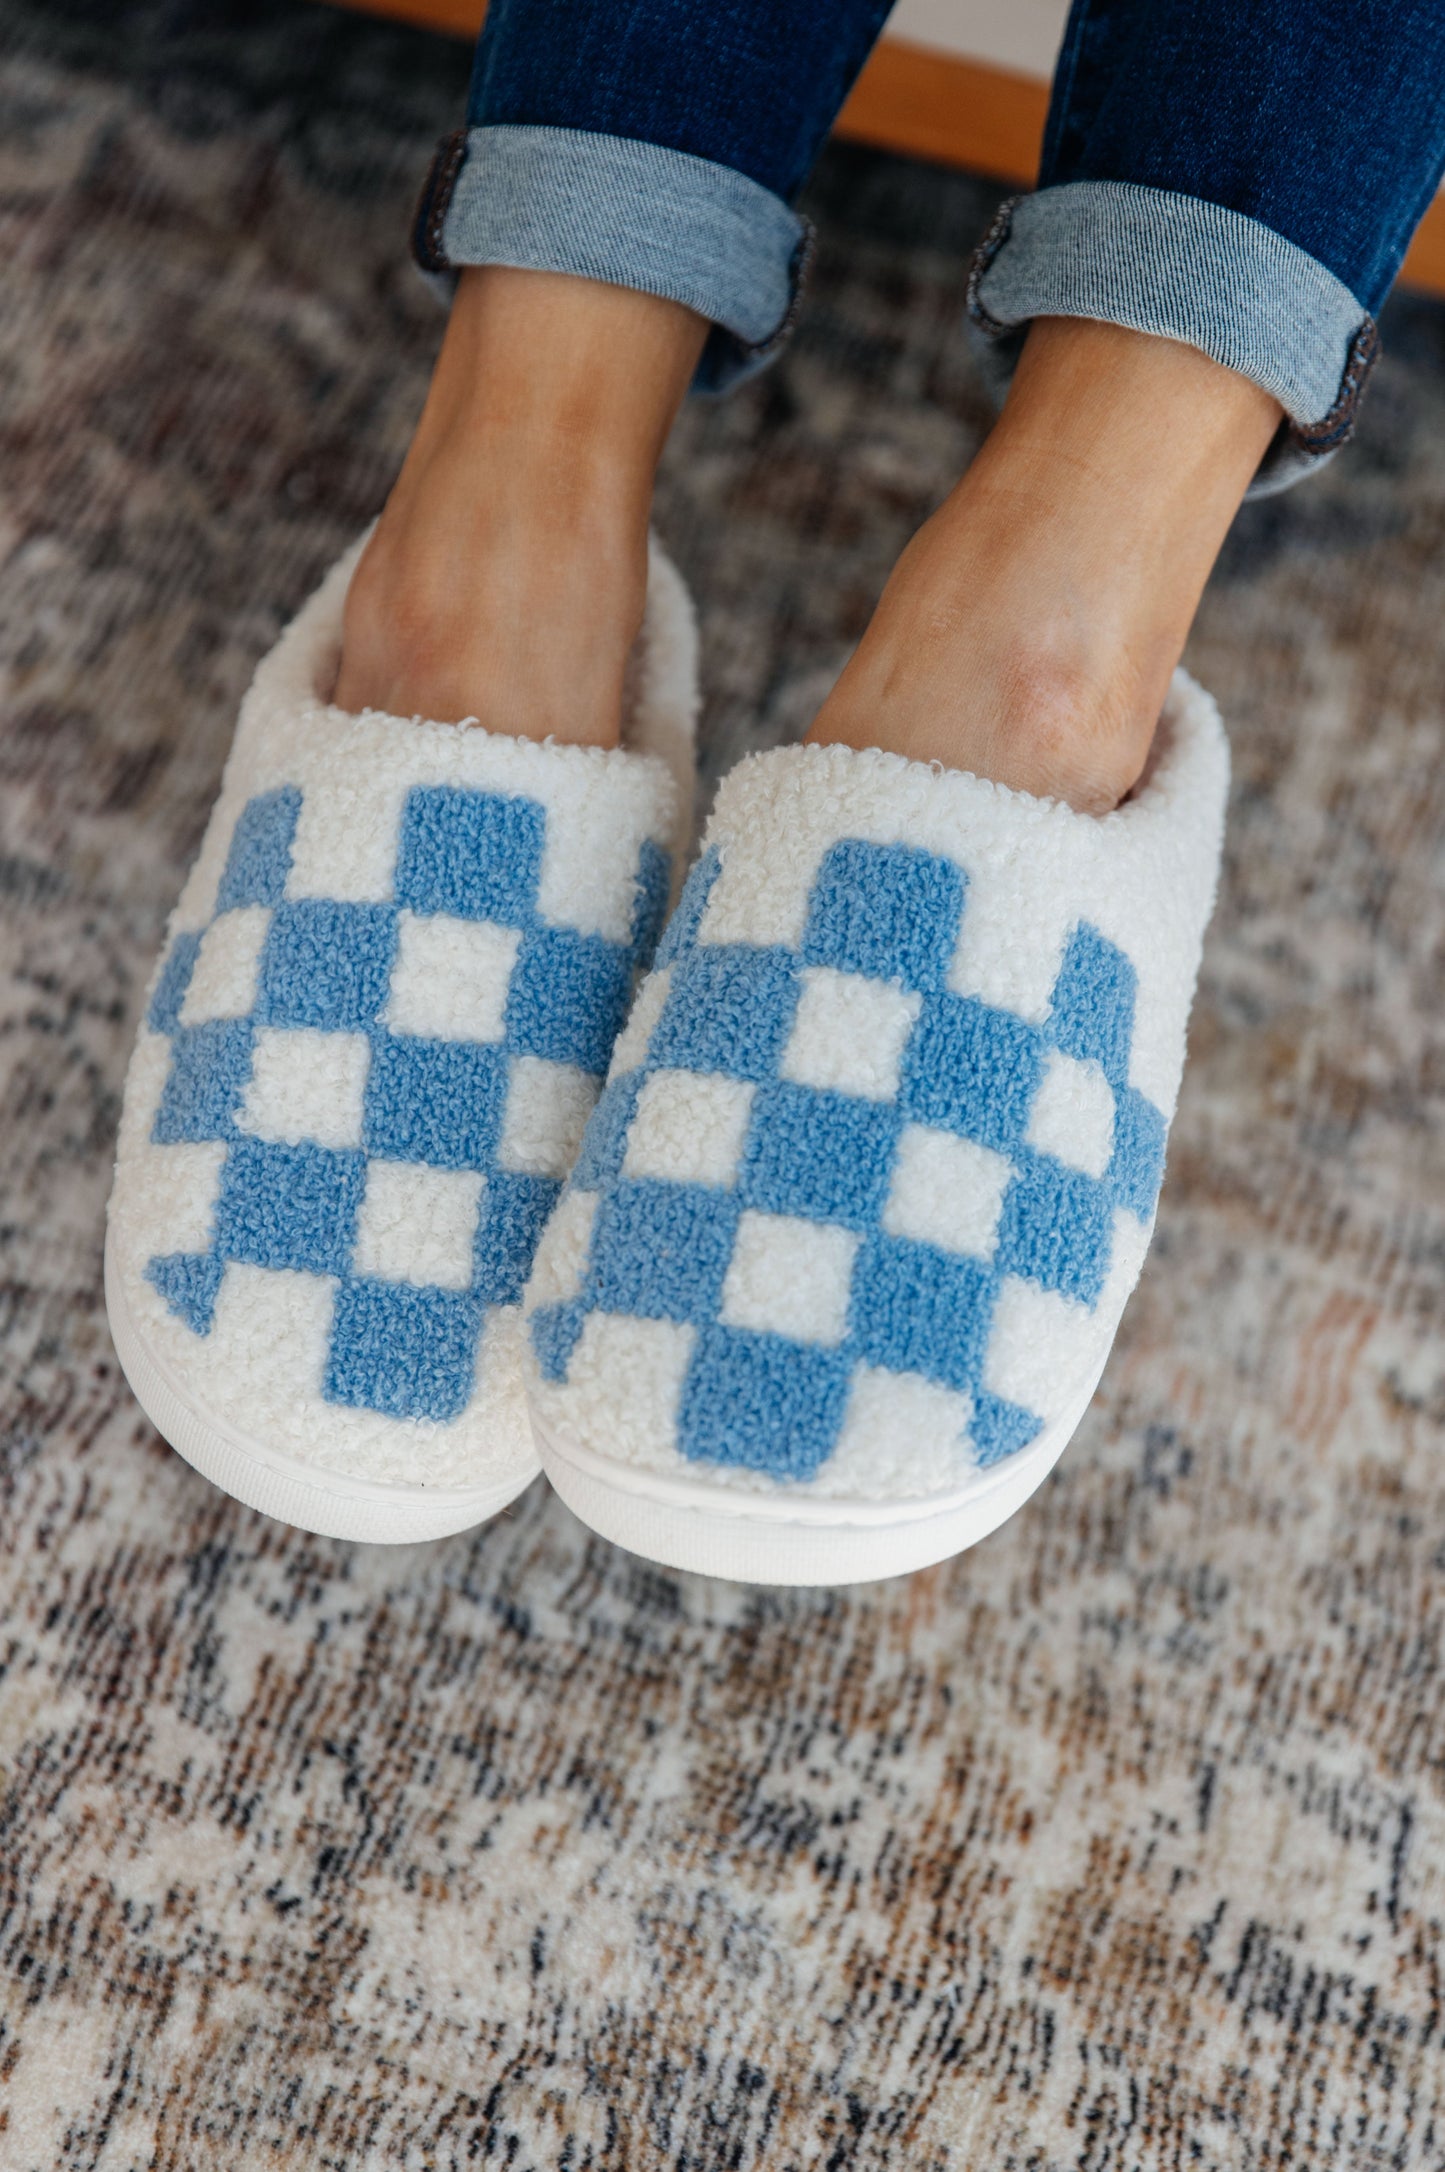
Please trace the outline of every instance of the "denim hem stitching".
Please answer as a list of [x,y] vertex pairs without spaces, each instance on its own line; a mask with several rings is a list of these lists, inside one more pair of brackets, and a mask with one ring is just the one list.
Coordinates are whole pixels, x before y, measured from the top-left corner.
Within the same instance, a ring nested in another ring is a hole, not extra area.
[[1325,457],[1349,441],[1354,434],[1360,401],[1383,346],[1376,320],[1367,314],[1351,341],[1337,399],[1324,417],[1315,425],[1288,424],[1290,439],[1303,453],[1315,458]]
[[467,130],[460,129],[443,138],[434,154],[424,181],[413,222],[412,235],[412,254],[420,268],[427,273],[444,273],[454,268],[446,256],[443,240],[443,227],[467,153]]
[[[1070,208],[1059,203],[1063,189],[1028,198],[1016,193],[1001,204],[970,263],[966,299],[968,317],[999,357],[993,375],[1006,375],[1031,314],[1065,314],[1118,323],[1188,341],[1280,397],[1292,372],[1288,356],[1271,370],[1267,324],[1253,324],[1241,305],[1232,321],[1227,308],[1221,330],[1246,333],[1243,340],[1221,337],[1211,345],[1169,315],[1167,293],[1130,292],[1127,275],[1110,272],[1094,283],[1086,308],[1080,295],[1043,291],[1048,281],[1037,280],[1039,306],[1031,311],[1027,278],[1018,314],[1002,317],[984,297],[984,283],[1014,231],[1019,206],[1054,193],[1053,211],[1069,224]],[[1318,420],[1288,413],[1261,470],[1261,484],[1268,489],[1333,454],[1353,436],[1359,403],[1382,346],[1374,318],[1361,309],[1347,345],[1336,393]],[[1294,252],[1304,259],[1300,275],[1338,289],[1336,309],[1358,308],[1342,285],[1303,251]],[[1054,254],[1061,236],[1052,225],[1021,240],[1021,245],[1032,249],[1041,264]],[[1130,184],[1082,182],[1064,187],[1136,198],[1155,194]],[[1268,246],[1296,250],[1271,228],[1263,228]],[[1186,204],[1216,216],[1223,209],[1202,199],[1187,199]],[[1227,236],[1203,236],[1205,249],[1228,250]],[[1261,367],[1252,369],[1250,348],[1259,346]],[[1157,305],[1158,323],[1148,322],[1151,301]],[[1087,249],[1087,236],[1075,236],[1075,246]],[[1263,226],[1238,214],[1244,227]]]

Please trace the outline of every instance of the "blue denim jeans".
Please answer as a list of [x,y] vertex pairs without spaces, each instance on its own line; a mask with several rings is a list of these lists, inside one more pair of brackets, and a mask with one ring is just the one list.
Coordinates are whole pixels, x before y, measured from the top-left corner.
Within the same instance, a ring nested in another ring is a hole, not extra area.
[[[1374,317],[1445,167],[1445,7],[1437,0],[1074,0],[1055,76],[1038,191],[1006,202],[977,251],[968,282],[968,309],[1001,386],[1031,318],[1057,314],[1103,320],[1187,342],[1260,384],[1279,400],[1287,418],[1253,488],[1277,490],[1345,443],[1378,346]],[[474,66],[466,127],[440,147],[417,214],[416,254],[431,271],[489,262],[573,273],[682,300],[713,323],[698,382],[719,390],[771,357],[792,326],[810,247],[793,202],[888,13],[881,0],[492,0]]]

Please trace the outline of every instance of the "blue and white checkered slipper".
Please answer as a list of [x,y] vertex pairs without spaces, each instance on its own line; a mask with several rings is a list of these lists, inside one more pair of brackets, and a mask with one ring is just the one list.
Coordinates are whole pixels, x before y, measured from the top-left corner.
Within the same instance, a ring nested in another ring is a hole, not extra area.
[[527,1296],[532,1424],[545,1469],[563,1497],[597,1532],[667,1564],[738,1579],[801,1584],[866,1580],[922,1567],[973,1544],[1025,1502],[1059,1456],[1092,1397],[1151,1232],[1201,946],[1216,884],[1228,773],[1227,746],[1214,704],[1181,673],[1172,689],[1147,777],[1127,803],[1104,819],[880,752],[804,747],[750,757],[724,783],[700,858],[635,1003],[569,1185],[542,1239]]
[[520,1378],[521,1295],[536,1241],[574,1157],[640,969],[651,957],[691,810],[696,669],[692,608],[676,571],[655,549],[621,752],[539,744],[463,726],[342,712],[329,704],[346,590],[359,546],[340,563],[261,666],[244,704],[216,809],[171,924],[128,1074],[106,1248],[107,1305],[117,1351],[137,1398],[160,1431],[196,1468],[249,1505],[328,1536],[408,1542],[471,1526],[511,1501],[537,1473]]

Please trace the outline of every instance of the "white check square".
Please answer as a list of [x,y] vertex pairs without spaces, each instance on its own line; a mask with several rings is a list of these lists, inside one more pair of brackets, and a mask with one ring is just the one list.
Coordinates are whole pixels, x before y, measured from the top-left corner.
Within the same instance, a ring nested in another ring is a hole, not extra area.
[[498,1155],[501,1168],[513,1172],[560,1178],[569,1175],[580,1148],[583,1132],[599,1091],[599,1081],[575,1067],[530,1056],[520,1056],[511,1060],[506,1111]]
[[527,1292],[527,1309],[530,1314],[539,1306],[560,1303],[580,1296],[583,1287],[598,1203],[598,1194],[570,1188],[564,1191],[546,1224],[537,1249]]
[[972,1141],[921,1125],[908,1124],[901,1134],[882,1223],[887,1233],[954,1253],[987,1259],[993,1256],[1004,1195],[1014,1169],[1010,1160]]
[[891,984],[821,966],[804,969],[801,993],[781,1067],[783,1076],[796,1084],[838,1091],[874,1101],[892,1101],[898,1094],[903,1053],[922,1004],[919,995]]
[[1093,1178],[1103,1177],[1113,1156],[1115,1112],[1114,1096],[1101,1067],[1096,1061],[1075,1059],[1056,1050],[1049,1051],[1044,1076],[1035,1095],[1027,1136],[1029,1144]]
[[626,1176],[729,1187],[734,1183],[752,1110],[754,1086],[724,1077],[661,1069],[651,1074],[643,1084],[629,1130],[623,1167]]
[[140,1204],[137,1219],[143,1214],[146,1227],[154,1231],[153,1253],[185,1252],[202,1253],[210,1249],[214,1232],[215,1210],[229,1147],[222,1140],[153,1146],[149,1157],[144,1199]]
[[294,1145],[309,1142],[333,1149],[355,1148],[361,1143],[363,1102],[370,1060],[370,1043],[363,1034],[312,1029],[262,1029],[255,1034],[251,1072],[238,1121],[239,1128],[260,1139]]
[[393,1282],[465,1290],[472,1281],[475,1234],[484,1179],[479,1173],[441,1170],[414,1164],[373,1160],[367,1168],[366,1188],[358,1218],[353,1264],[357,1273]]
[[272,917],[269,907],[249,906],[224,911],[213,921],[203,934],[178,1021],[185,1027],[216,1020],[246,1017],[255,1009],[260,959]]
[[418,1037],[478,1043],[498,1042],[503,1038],[507,994],[520,943],[520,931],[484,921],[476,922],[444,915],[422,916],[405,910],[399,915],[397,955],[392,974],[386,1019],[393,1032]]
[[726,1325],[785,1336],[801,1342],[836,1346],[847,1331],[852,1266],[860,1240],[854,1233],[792,1217],[749,1211],[741,1216],[724,1288],[720,1317]]

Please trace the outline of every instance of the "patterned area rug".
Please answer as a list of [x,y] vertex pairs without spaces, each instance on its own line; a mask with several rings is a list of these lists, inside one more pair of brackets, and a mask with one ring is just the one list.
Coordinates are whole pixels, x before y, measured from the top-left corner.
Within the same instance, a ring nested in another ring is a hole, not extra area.
[[[424,1551],[349,1550],[238,1511],[156,1440],[119,1379],[100,1304],[100,1237],[119,1087],[142,989],[256,657],[383,495],[417,409],[440,324],[402,245],[426,150],[460,110],[462,48],[314,6],[6,0],[0,14],[3,823],[3,1561],[0,1578],[0,2163],[13,2172],[509,2166],[516,2172],[1045,2172],[1445,2166],[1445,1443],[1440,864],[1445,824],[1445,311],[1397,300],[1359,444],[1307,490],[1246,510],[1206,603],[1191,661],[1222,698],[1237,752],[1231,843],[1152,1263],[1093,1411],[1055,1479],[1005,1532],[943,1569],[867,1590],[780,1595],[670,1576],[590,1538],[540,1484],[498,1525]],[[822,250],[802,334],[779,368],[727,405],[689,412],[669,456],[658,516],[702,600],[710,778],[744,748],[798,735],[860,627],[896,549],[976,446],[986,407],[957,324],[964,258],[994,199],[982,185],[870,154],[832,151],[811,190]]]

